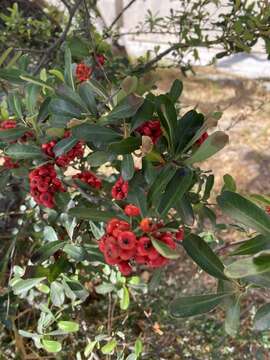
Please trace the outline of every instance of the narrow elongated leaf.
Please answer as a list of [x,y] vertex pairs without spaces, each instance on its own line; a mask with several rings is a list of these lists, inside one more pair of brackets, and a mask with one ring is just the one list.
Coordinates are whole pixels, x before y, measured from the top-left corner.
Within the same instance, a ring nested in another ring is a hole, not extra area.
[[154,247],[160,254],[166,258],[171,259],[175,259],[179,258],[180,254],[177,251],[172,249],[167,245],[161,241],[152,238],[151,241]]
[[175,204],[176,209],[180,215],[180,216],[184,223],[191,226],[194,224],[195,218],[194,212],[190,201],[187,195],[188,194],[184,194],[182,198],[181,197],[180,202]]
[[24,81],[21,77],[24,73],[25,76],[25,72],[19,69],[15,69],[14,68],[10,69],[0,69],[0,78],[12,83],[21,85],[25,83],[25,79]]
[[38,277],[40,278],[26,279],[27,280],[22,279],[16,282],[14,286],[12,286],[13,291],[15,295],[19,295],[23,293],[28,291],[37,285],[43,280],[46,278],[44,277]]
[[243,259],[238,260],[232,263],[227,266],[226,267],[224,271],[227,277],[232,278],[238,279],[246,277],[251,276],[257,275],[269,272],[270,270],[270,255],[259,257],[265,252],[260,252],[262,253],[256,254],[257,258],[251,257]]
[[183,83],[179,79],[175,79],[173,83],[170,90],[169,95],[170,98],[172,102],[176,102],[181,95],[183,90]]
[[81,109],[69,102],[63,99],[58,98],[54,98],[50,101],[49,108],[50,111],[53,115],[58,116],[63,116],[71,118],[76,118],[81,119],[82,115]]
[[86,105],[79,95],[69,87],[67,85],[63,84],[57,88],[56,93],[59,97],[71,103],[75,106],[79,108],[82,112],[87,113],[88,111],[86,110],[88,110]]
[[54,89],[44,81],[41,80],[41,79],[28,75],[21,75],[20,77],[21,79],[33,84],[40,86],[49,90],[54,91]]
[[231,336],[236,336],[240,326],[240,296],[238,295],[232,295],[229,299],[227,303],[226,316],[225,321],[225,325],[224,323],[226,333]]
[[53,281],[51,284],[51,300],[54,306],[60,307],[63,305],[65,298],[64,290],[62,284],[56,281]]
[[121,175],[125,181],[127,181],[131,180],[133,176],[135,171],[133,158],[132,155],[128,154],[127,154],[123,156],[123,159],[121,163]]
[[233,192],[225,191],[216,199],[223,212],[235,220],[243,224],[256,230],[260,233],[267,235],[270,235],[270,218],[268,214],[263,210],[250,201],[238,194]]
[[106,123],[112,124],[117,123],[120,121],[133,116],[143,104],[144,100],[142,97],[136,96],[132,94],[128,96],[119,103],[110,113],[106,118]]
[[120,300],[120,308],[123,310],[127,310],[129,306],[130,300],[128,288],[125,285],[122,289],[122,296]]
[[105,222],[112,218],[113,213],[109,212],[96,210],[92,208],[82,207],[76,207],[69,210],[69,214],[72,216],[83,219],[94,221],[105,221]]
[[270,197],[265,195],[257,194],[252,194],[248,196],[250,197],[249,198],[253,201],[257,203],[260,203],[266,205],[266,206],[270,206]]
[[75,137],[69,136],[69,137],[61,139],[61,140],[57,142],[53,149],[53,151],[57,157],[62,155],[66,153],[74,147],[78,141]]
[[191,110],[185,114],[178,122],[177,132],[176,133],[177,141],[176,150],[177,148],[177,153],[181,153],[182,151],[202,126],[204,122],[204,117],[202,114],[198,113],[194,110]]
[[177,127],[177,116],[175,108],[173,104],[169,98],[165,95],[161,95],[159,98],[160,104],[160,108],[158,112],[162,126],[165,130],[168,136],[169,143],[172,148],[176,147],[175,146],[176,135]]
[[90,141],[94,141],[98,139],[103,143],[113,142],[114,141],[119,140],[122,138],[121,134],[120,134],[113,130],[109,128],[102,126],[91,124],[82,124],[82,125],[72,128],[72,133],[74,137],[75,137],[79,140]]
[[113,153],[118,155],[122,154],[130,154],[134,151],[138,149],[141,145],[141,139],[139,138],[133,137],[129,137],[127,138],[122,140],[118,142],[112,143],[109,145],[108,150]]
[[254,329],[257,330],[261,331],[268,330],[270,329],[270,303],[267,303],[260,307],[256,313],[254,320]]
[[11,47],[10,47],[4,51],[0,58],[0,66],[3,64],[8,57],[11,52],[12,52],[13,48]]
[[210,198],[211,191],[214,185],[214,174],[213,176],[212,174],[208,176],[206,181],[204,193],[203,198],[204,201],[208,200],[209,196]]
[[172,317],[186,317],[198,315],[206,313],[212,310],[223,301],[226,297],[230,296],[230,293],[219,293],[215,294],[200,295],[181,297],[173,300],[169,306],[169,311]]
[[219,279],[228,279],[224,274],[224,265],[204,240],[200,237],[194,234],[190,234],[184,238],[182,243],[189,256],[205,271],[211,275]]
[[17,127],[19,128],[5,129],[7,130],[0,130],[0,140],[7,141],[11,141],[16,140],[24,135],[29,129],[21,127]]
[[140,187],[137,187],[136,190],[134,189],[129,190],[128,196],[127,200],[131,203],[137,206],[140,210],[142,216],[145,217],[147,216],[148,210],[146,198],[144,189]]
[[233,178],[230,174],[226,174],[223,176],[224,184],[224,190],[226,190],[234,192],[236,191],[236,184]]
[[97,106],[94,93],[92,88],[90,84],[87,82],[83,82],[79,87],[78,91],[81,98],[83,100],[86,105],[88,110],[95,116],[97,116],[98,112],[97,110]]
[[270,235],[269,237],[267,236],[259,235],[255,237],[247,240],[237,248],[237,249],[230,253],[230,255],[252,255],[264,250],[270,249]]
[[153,102],[146,98],[141,106],[136,113],[132,118],[131,123],[131,131],[133,131],[146,121],[151,119],[153,115],[154,109],[155,111],[155,106]]
[[224,146],[228,143],[229,139],[228,135],[221,131],[217,131],[209,136],[200,146],[197,150],[189,159],[185,160],[185,164],[190,165],[194,163],[201,162],[206,160],[210,157],[214,155],[219,151],[224,148]]
[[65,243],[64,241],[53,241],[43,246],[39,249],[32,255],[31,260],[34,263],[41,263],[47,259],[57,251],[62,248],[64,247]]
[[149,205],[156,201],[156,198],[160,199],[160,195],[162,194],[166,187],[169,182],[175,174],[176,172],[176,168],[171,166],[172,165],[165,165],[161,171],[156,178],[149,190],[147,198]]
[[88,254],[86,250],[81,246],[70,244],[66,244],[63,249],[64,252],[68,254],[71,258],[77,261],[82,261],[87,259],[88,258]]
[[46,157],[39,147],[33,145],[21,144],[20,144],[16,143],[18,144],[13,144],[8,147],[5,152],[7,156],[9,156],[12,158],[20,160],[21,159],[29,159],[46,158]]
[[73,75],[72,62],[72,58],[70,49],[67,46],[65,49],[64,61],[65,59],[65,65],[64,78],[67,85],[71,87],[72,90],[75,90],[74,80]]
[[111,283],[105,283],[105,282],[95,287],[95,291],[99,294],[103,294],[102,295],[112,292],[115,288],[115,286]]
[[10,102],[12,106],[12,109],[15,114],[17,118],[21,119],[23,118],[22,109],[22,104],[21,99],[17,93],[13,93],[10,98]]
[[180,201],[183,196],[189,189],[192,183],[193,176],[193,172],[188,169],[179,169],[175,174],[166,187],[164,194],[162,195],[159,207],[159,213],[163,216],[165,216],[169,210],[173,207],[175,203]]

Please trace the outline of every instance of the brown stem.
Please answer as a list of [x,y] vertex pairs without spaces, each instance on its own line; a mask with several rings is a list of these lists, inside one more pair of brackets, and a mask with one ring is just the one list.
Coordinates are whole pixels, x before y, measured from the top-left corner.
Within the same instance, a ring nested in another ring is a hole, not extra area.
[[131,0],[121,11],[112,22],[108,29],[107,29],[106,33],[109,33],[113,27],[117,22],[123,15],[126,10],[131,6],[132,6],[133,2],[134,4],[136,0]]

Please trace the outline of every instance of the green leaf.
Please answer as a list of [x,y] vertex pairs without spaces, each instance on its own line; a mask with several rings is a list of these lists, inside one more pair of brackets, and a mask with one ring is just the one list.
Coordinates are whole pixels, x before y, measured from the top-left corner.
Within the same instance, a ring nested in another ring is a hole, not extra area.
[[225,191],[217,199],[218,204],[224,213],[232,218],[237,221],[251,228],[252,228],[265,235],[270,235],[270,218],[268,214],[263,210],[250,201],[238,194],[233,192]]
[[70,49],[72,56],[79,59],[80,60],[85,58],[89,56],[91,48],[90,49],[89,41],[87,41],[87,40],[76,36],[72,37],[67,39],[68,48]]
[[236,185],[235,181],[231,175],[229,174],[225,174],[223,177],[224,184],[224,188],[222,189],[234,192],[236,191]]
[[134,351],[136,356],[139,357],[139,356],[142,352],[143,350],[143,346],[142,342],[140,338],[137,338],[136,343],[135,341],[135,346]]
[[128,138],[122,140],[118,142],[111,143],[108,148],[109,151],[113,153],[118,155],[123,154],[129,154],[138,149],[141,145],[141,138],[132,137],[128,137]]
[[101,352],[104,354],[108,354],[112,353],[117,345],[117,344],[116,340],[113,339],[101,348]]
[[26,279],[27,280],[22,279],[16,282],[12,288],[15,295],[20,295],[23,293],[28,291],[37,285],[46,278],[44,277],[38,277],[40,278]]
[[112,292],[115,288],[115,286],[111,283],[107,283],[103,282],[102,284],[95,287],[95,291],[99,294],[103,294],[102,295]]
[[54,91],[54,89],[49,85],[45,82],[38,78],[28,75],[21,75],[20,77],[21,79],[26,81],[32,84],[33,84],[43,87],[41,88],[45,88],[49,90]]
[[77,322],[69,321],[59,321],[57,324],[59,329],[67,333],[70,333],[79,331],[79,324],[75,323]]
[[184,161],[185,164],[190,165],[195,164],[193,163],[201,162],[206,160],[210,157],[214,155],[219,151],[224,148],[224,146],[228,144],[229,139],[228,135],[221,131],[217,131],[212,134],[204,141],[190,158]]
[[16,128],[8,129],[4,130],[0,130],[0,140],[5,141],[11,141],[16,140],[22,137],[29,129],[20,127]]
[[97,343],[97,341],[90,341],[85,348],[84,352],[84,356],[86,357],[90,355],[94,349]]
[[13,111],[17,118],[21,119],[23,118],[22,109],[22,104],[21,99],[17,93],[12,93],[10,97],[10,101]]
[[[108,162],[109,162],[113,161],[116,157],[116,155],[103,151],[95,151],[88,156],[87,159],[88,162],[91,166],[96,167],[100,166]],[[128,156],[130,155],[125,155]],[[125,156],[124,157],[125,159]]]
[[168,94],[172,102],[176,102],[181,95],[183,90],[183,84],[181,80],[176,79],[173,83],[170,90],[169,94]]
[[51,284],[51,292],[50,294],[53,305],[57,307],[61,307],[63,305],[65,298],[64,290],[62,284],[56,281],[53,281]]
[[121,163],[121,174],[122,178],[126,181],[128,181],[132,179],[135,171],[133,158],[132,155],[128,154],[127,154],[123,156],[123,159]]
[[66,153],[70,150],[77,144],[78,140],[75,138],[71,136],[69,136],[69,137],[61,139],[61,140],[57,142],[53,149],[53,151],[57,157],[58,157]]
[[154,247],[160,254],[166,258],[171,259],[175,259],[179,258],[180,254],[175,250],[172,249],[167,245],[161,241],[151,238],[151,241]]
[[204,201],[208,200],[209,196],[210,198],[211,191],[214,185],[214,174],[213,176],[212,174],[208,176],[206,181],[204,193],[202,200]]
[[240,297],[242,296],[238,296],[234,295],[236,296],[231,296],[227,304],[226,314],[225,323],[225,330],[227,334],[234,337],[237,335],[240,325]]
[[66,242],[62,241],[53,241],[43,246],[39,249],[32,255],[31,260],[34,263],[41,263],[47,259],[52,255],[59,250],[63,248]]
[[8,147],[5,152],[6,155],[11,157],[12,158],[20,160],[21,159],[30,159],[47,158],[39,147],[32,145],[20,144],[16,143],[18,144],[13,144]]
[[123,286],[122,291],[122,296],[120,300],[120,308],[123,310],[127,310],[129,306],[130,301],[129,292],[126,286]]
[[83,219],[94,221],[103,221],[105,222],[111,219],[113,216],[112,212],[103,211],[92,209],[94,208],[80,207],[76,207],[69,210],[69,214],[72,216]]
[[128,76],[122,81],[121,86],[121,87],[124,91],[126,95],[128,95],[136,91],[136,90],[138,83],[138,78],[137,80],[136,76]]
[[68,254],[71,258],[77,261],[82,261],[87,259],[88,258],[88,254],[86,250],[81,246],[70,244],[66,244],[63,249],[64,252]]
[[26,105],[27,109],[30,114],[35,114],[38,101],[38,98],[40,94],[40,87],[34,84],[28,84],[30,85],[26,86]]
[[177,116],[175,108],[173,104],[170,100],[166,95],[161,95],[160,97],[159,95],[160,107],[158,111],[158,112],[160,119],[161,124],[167,134],[167,138],[171,148],[175,147],[176,136],[177,124]]
[[64,82],[64,77],[61,71],[57,69],[50,69],[48,72],[53,75],[58,79],[63,82]]
[[169,306],[169,311],[172,317],[186,317],[198,315],[206,313],[212,310],[223,301],[226,297],[230,296],[230,293],[219,293],[215,294],[200,295],[181,297],[173,300]]
[[270,240],[268,237],[261,235],[257,235],[256,237],[247,240],[237,248],[237,249],[230,253],[230,255],[234,256],[239,255],[252,255],[264,250],[270,249]]
[[56,353],[61,351],[62,350],[62,346],[60,342],[51,340],[42,339],[41,342],[43,347],[47,352],[52,353]]
[[261,203],[267,206],[270,206],[270,197],[265,195],[257,194],[253,194],[249,195],[249,197],[250,199],[255,201],[256,202]]
[[141,97],[132,94],[130,95],[129,95],[124,99],[107,115],[106,119],[106,123],[113,124],[117,123],[121,120],[123,120],[126,118],[132,117],[138,110],[142,105],[144,101],[145,100]]
[[92,88],[90,84],[87,82],[83,82],[79,87],[78,89],[79,93],[80,96],[86,105],[88,110],[95,116],[99,115],[98,114],[97,106],[94,93]]
[[260,331],[270,330],[270,303],[267,303],[260,307],[256,313],[254,320],[254,329]]
[[72,128],[72,135],[78,139],[78,140],[91,141],[96,141],[98,138],[102,143],[107,144],[108,142],[112,142],[118,140],[122,138],[121,134],[120,134],[113,130],[109,128],[103,126],[92,124],[82,124],[82,125]]
[[269,250],[265,250],[251,257],[246,258],[238,260],[230,264],[225,268],[224,272],[229,278],[238,279],[245,277],[262,274],[270,271],[270,257]]
[[166,164],[162,169],[151,186],[148,193],[147,198],[149,205],[150,205],[155,203],[157,199],[160,200],[160,196],[164,191],[167,185],[171,179],[172,179],[176,172],[176,168],[170,165],[170,164]]
[[41,103],[37,119],[38,122],[41,123],[45,121],[48,117],[50,114],[50,107],[51,97],[48,97]]
[[50,101],[49,106],[49,110],[53,115],[58,116],[63,116],[71,118],[76,118],[81,119],[82,115],[81,109],[69,102],[63,99],[58,98],[54,98]]
[[139,207],[142,216],[145,217],[147,216],[148,210],[146,198],[145,194],[145,190],[141,187],[140,188],[139,186],[134,189],[129,190],[128,195],[127,201]]
[[108,100],[109,96],[105,88],[98,82],[92,78],[93,79],[89,79],[87,82],[91,88],[94,93],[99,96],[106,100]]
[[57,88],[56,93],[59,97],[63,99],[77,107],[83,112],[86,113],[88,112],[86,105],[79,95],[69,87],[67,85],[63,84]]
[[25,72],[19,69],[15,69],[11,68],[13,69],[0,69],[0,78],[5,80],[11,83],[18,84],[20,85],[25,83],[25,82],[21,77]]
[[0,58],[0,66],[3,64],[8,57],[11,52],[12,52],[13,48],[11,47],[10,47],[6,49],[3,53]]
[[154,110],[155,110],[155,106],[153,102],[146,98],[145,100],[144,98],[144,102],[142,105],[138,110],[134,116],[132,117],[131,124],[131,131],[133,131],[146,121],[150,120],[152,118]]
[[66,46],[65,51],[64,58],[65,62],[65,66],[64,77],[66,84],[74,90],[75,90],[74,80],[73,75],[72,62],[72,58],[70,49]]
[[175,174],[166,187],[165,191],[163,195],[161,195],[161,199],[158,211],[164,217],[168,212],[174,205],[175,203],[180,201],[184,194],[188,191],[192,184],[193,173],[190,169],[186,168],[187,169],[179,169]]
[[182,151],[191,140],[197,132],[202,126],[204,122],[204,117],[202,114],[198,113],[194,110],[191,110],[185,114],[178,122],[177,133],[176,131],[177,144],[176,149],[177,147],[177,153],[181,153]]
[[224,274],[224,265],[204,240],[200,237],[194,234],[191,234],[187,236],[186,235],[182,243],[189,256],[195,261],[197,265],[209,274],[219,279],[228,279]]

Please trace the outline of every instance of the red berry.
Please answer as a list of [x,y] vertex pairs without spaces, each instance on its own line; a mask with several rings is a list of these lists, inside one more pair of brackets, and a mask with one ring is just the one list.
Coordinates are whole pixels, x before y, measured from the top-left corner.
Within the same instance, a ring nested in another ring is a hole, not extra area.
[[181,227],[178,229],[178,233],[177,231],[175,235],[177,241],[182,241],[184,238],[184,229],[185,228]]
[[162,135],[162,131],[159,120],[152,120],[144,122],[140,127],[139,127],[135,130],[142,135],[145,135],[150,137],[154,144],[155,144]]
[[146,218],[145,218],[141,220],[140,224],[140,228],[143,232],[147,232],[146,233],[151,231],[152,230],[151,223],[150,219]]
[[132,271],[132,267],[130,266],[128,262],[124,261],[123,261],[118,264],[118,266],[120,271],[124,276],[128,276],[130,275]]
[[140,215],[140,209],[136,206],[132,204],[129,204],[128,206],[127,204],[124,210],[124,211],[126,215],[131,217],[135,217]]
[[196,141],[196,145],[200,146],[200,144],[201,146],[208,137],[208,133],[206,132],[202,134],[200,138]]
[[127,197],[128,193],[128,182],[123,180],[124,179],[120,176],[112,188],[111,193],[112,197],[117,200],[123,200]]
[[134,233],[130,231],[121,231],[117,238],[119,246],[123,249],[126,250],[130,250],[134,248],[136,244],[136,237]]
[[77,80],[81,82],[86,81],[89,79],[92,73],[92,68],[83,63],[81,63],[76,66],[76,76]]

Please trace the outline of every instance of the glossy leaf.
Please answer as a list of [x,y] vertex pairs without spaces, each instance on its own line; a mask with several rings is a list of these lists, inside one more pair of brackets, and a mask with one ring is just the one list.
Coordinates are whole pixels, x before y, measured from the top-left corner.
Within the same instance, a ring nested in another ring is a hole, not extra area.
[[103,282],[103,283],[95,287],[95,291],[99,294],[103,294],[102,295],[112,292],[115,288],[115,286],[111,283],[107,283]]
[[231,294],[225,293],[218,293],[216,294],[199,295],[191,296],[181,297],[174,300],[170,303],[169,307],[169,311],[172,317],[186,317],[198,315],[206,313],[214,309],[218,305],[228,296]]
[[22,279],[16,282],[12,287],[13,291],[15,295],[19,295],[23,293],[28,291],[37,285],[46,278],[44,277],[40,277],[38,278],[26,279]]
[[47,352],[52,353],[57,353],[61,351],[62,350],[62,346],[60,342],[51,340],[42,339],[41,342],[43,347]]
[[172,249],[167,245],[163,242],[153,238],[151,238],[151,241],[154,247],[160,254],[166,258],[171,259],[175,259],[179,258],[180,255],[176,250]]
[[104,354],[108,354],[112,353],[117,345],[117,344],[116,340],[113,339],[101,348],[101,352]]
[[123,159],[121,163],[121,175],[125,181],[127,181],[131,180],[133,176],[135,171],[133,158],[132,155],[128,154],[127,154],[123,156]]
[[129,154],[133,152],[138,149],[141,145],[141,139],[139,138],[133,137],[129,137],[127,138],[122,140],[118,142],[111,143],[108,148],[109,151],[113,153],[118,155]]
[[88,258],[88,254],[87,252],[82,246],[70,244],[66,244],[63,249],[63,251],[67,254],[73,259],[77,261],[83,261],[87,259]]
[[84,102],[86,105],[88,110],[95,116],[99,115],[98,114],[96,101],[95,96],[93,90],[91,86],[88,82],[84,82],[78,87],[79,94],[81,98]]
[[197,235],[191,234],[184,238],[182,243],[189,256],[195,261],[197,265],[209,274],[219,279],[228,279],[224,274],[224,265],[217,256],[203,239]]
[[56,93],[59,97],[63,99],[77,107],[83,112],[86,113],[88,112],[86,105],[79,95],[73,90],[71,88],[64,84],[63,84],[57,88]]
[[217,131],[209,136],[199,147],[192,156],[188,159],[184,161],[185,164],[190,165],[195,163],[204,161],[214,155],[228,144],[229,139],[228,135],[221,131]]
[[227,305],[225,321],[225,330],[227,334],[234,337],[237,335],[240,325],[240,297],[241,296],[233,295],[229,298]]
[[52,241],[54,242],[50,242],[40,248],[32,255],[31,260],[34,263],[41,263],[47,259],[56,252],[64,247],[65,243],[64,241]]
[[59,329],[67,333],[77,332],[79,329],[79,324],[73,321],[59,321],[57,324]]
[[103,221],[105,222],[111,219],[113,215],[111,212],[102,211],[96,210],[92,208],[82,207],[76,207],[69,210],[69,214],[72,216],[83,219],[94,221]]
[[58,157],[66,153],[70,150],[77,144],[78,140],[75,138],[71,136],[69,136],[69,137],[61,139],[61,140],[57,142],[53,149],[54,154]]
[[155,106],[153,102],[146,98],[141,106],[136,113],[132,118],[131,123],[131,131],[133,131],[141,125],[146,121],[150,120],[152,118],[154,110],[155,110]]
[[75,89],[73,74],[72,63],[72,58],[70,49],[67,46],[65,49],[64,59],[65,61],[65,68],[64,77],[66,84],[72,88],[74,91]]
[[173,83],[169,92],[169,96],[171,100],[171,101],[176,102],[181,95],[183,90],[183,83],[179,79],[175,79]]
[[13,144],[8,147],[5,152],[6,155],[11,157],[12,158],[20,160],[20,159],[24,160],[29,159],[46,158],[46,157],[39,147],[32,145],[21,144],[17,143],[18,144]]
[[[89,163],[91,166],[96,167],[97,167],[109,162],[113,161],[115,158],[117,156],[108,152],[102,151],[96,151],[92,153],[87,157],[88,164]],[[125,155],[128,156],[130,155]]]
[[127,310],[129,306],[130,301],[129,292],[126,286],[123,286],[122,291],[122,295],[120,301],[120,308],[123,310]]
[[268,214],[263,210],[250,201],[238,194],[233,192],[225,191],[217,199],[218,203],[224,213],[235,220],[247,226],[256,230],[260,233],[267,235],[270,235],[270,218]]
[[230,255],[252,255],[264,250],[270,249],[270,238],[262,235],[257,235],[256,237],[247,240],[236,249],[232,252],[231,251]]
[[72,135],[78,139],[79,140],[90,141],[94,141],[98,139],[103,143],[108,144],[106,143],[111,142],[119,140],[122,138],[121,134],[120,134],[113,130],[109,128],[103,126],[92,124],[82,124],[82,125],[72,128]]
[[236,185],[235,181],[231,175],[229,174],[225,174],[223,177],[224,184],[224,188],[222,189],[234,192],[236,191]]
[[198,113],[194,110],[191,110],[185,114],[178,122],[177,130],[176,134],[177,142],[176,149],[177,153],[181,153],[182,151],[202,126],[204,121],[204,117],[202,114]]
[[0,140],[5,141],[11,141],[16,140],[23,136],[29,129],[20,127],[16,128],[8,129],[4,130],[0,130]]
[[159,213],[164,217],[168,212],[174,205],[175,203],[180,201],[183,196],[189,189],[192,183],[193,176],[193,172],[188,169],[179,169],[175,174],[167,185],[164,193],[161,197],[161,200],[159,206]]
[[269,330],[270,328],[270,303],[267,303],[260,307],[256,313],[254,320],[254,329],[257,330],[262,331]]
[[51,284],[51,292],[50,294],[51,300],[54,306],[59,307],[60,307],[63,305],[65,298],[63,286],[59,282],[55,281],[54,280]]
[[136,96],[132,94],[128,96],[124,99],[107,115],[106,119],[106,123],[112,124],[117,123],[120,121],[133,116],[142,105],[144,101],[143,97]]

